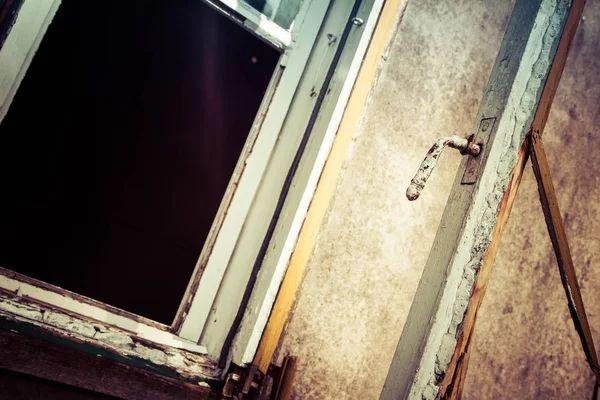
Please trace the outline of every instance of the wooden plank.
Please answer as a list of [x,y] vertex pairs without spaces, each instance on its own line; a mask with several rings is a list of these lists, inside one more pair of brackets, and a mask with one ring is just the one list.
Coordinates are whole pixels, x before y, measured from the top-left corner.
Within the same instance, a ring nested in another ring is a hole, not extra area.
[[298,357],[285,357],[282,368],[281,376],[278,383],[277,391],[275,396],[275,400],[288,400],[291,398],[294,380],[298,365]]
[[538,133],[532,136],[532,162],[534,173],[537,179],[541,202],[546,222],[558,263],[562,283],[567,296],[569,309],[576,329],[580,337],[585,354],[598,383],[600,383],[600,370],[598,366],[598,358],[595,348],[592,333],[588,321],[575,270],[554,187],[548,163],[541,138]]
[[[39,280],[5,268],[0,267],[0,288],[14,292],[19,292],[21,296],[25,296],[77,313],[101,321],[109,321],[113,325],[119,326],[120,328],[139,332],[143,330],[152,332],[155,328],[161,331],[169,331],[169,326],[163,324],[87,297]],[[142,330],[138,327],[148,327]]]
[[262,337],[253,362],[263,374],[267,372],[294,300],[306,266],[314,248],[319,230],[334,193],[335,187],[357,124],[361,115],[373,82],[379,70],[380,62],[390,37],[406,5],[408,0],[387,0],[384,7],[349,100],[328,159],[324,168],[305,220],[301,229],[296,247],[291,257],[290,262]]
[[466,167],[466,159],[461,165],[403,331],[380,398],[384,399],[459,398],[466,373],[466,362],[477,313],[485,292],[501,236],[511,210],[528,156],[527,136],[531,130],[542,132],[564,64],[569,46],[584,4],[584,0],[517,0],[511,17],[473,128],[474,133],[481,120],[487,118],[497,118],[492,133],[482,155],[481,174],[475,185],[462,185],[461,181]]
[[0,330],[0,368],[21,373],[120,398],[133,400],[160,399],[221,399],[220,394],[205,387],[163,376],[126,365],[92,354],[53,344],[44,341],[8,331]]

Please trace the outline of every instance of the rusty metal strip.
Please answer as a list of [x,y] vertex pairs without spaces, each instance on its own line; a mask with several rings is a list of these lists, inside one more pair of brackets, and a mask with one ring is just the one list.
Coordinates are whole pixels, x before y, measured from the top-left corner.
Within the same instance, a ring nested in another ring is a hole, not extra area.
[[600,385],[600,369],[591,331],[588,321],[576,275],[565,230],[559,208],[558,203],[541,137],[535,132],[532,137],[531,146],[532,165],[538,184],[539,195],[547,226],[557,260],[562,283],[566,293],[570,313],[579,336],[588,362],[592,371],[595,375],[597,385]]

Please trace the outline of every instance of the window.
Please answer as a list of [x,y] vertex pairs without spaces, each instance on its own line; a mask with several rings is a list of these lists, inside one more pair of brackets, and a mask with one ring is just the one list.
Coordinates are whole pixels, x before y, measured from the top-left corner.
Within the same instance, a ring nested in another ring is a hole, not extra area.
[[0,176],[6,195],[0,199],[0,266],[167,325],[172,323],[190,278],[279,57],[278,51],[197,0],[162,2],[112,0],[103,3],[103,12],[97,12],[97,3],[63,0],[57,13],[0,128]]
[[[306,130],[319,130],[309,143],[309,154],[303,157],[276,235],[286,246],[271,249],[257,281],[265,304],[250,326],[260,325],[281,276],[294,234],[312,192],[304,187],[314,185],[336,128],[334,115],[340,116],[369,38],[360,27],[364,18],[372,30],[383,1],[332,2],[328,0],[280,1],[135,1],[125,4],[112,0],[99,6],[70,0],[25,1],[8,46],[28,46],[18,66],[10,54],[0,50],[0,69],[11,84],[0,88],[0,126],[1,178],[12,190],[0,203],[0,218],[9,222],[0,228],[0,289],[11,290],[35,300],[117,326],[155,342],[206,353],[214,360],[220,357],[234,320],[245,307],[242,300],[294,154]],[[234,362],[248,362],[247,344],[235,350]],[[337,49],[341,35],[351,34],[340,58]],[[352,15],[361,16],[361,23],[349,24]]]

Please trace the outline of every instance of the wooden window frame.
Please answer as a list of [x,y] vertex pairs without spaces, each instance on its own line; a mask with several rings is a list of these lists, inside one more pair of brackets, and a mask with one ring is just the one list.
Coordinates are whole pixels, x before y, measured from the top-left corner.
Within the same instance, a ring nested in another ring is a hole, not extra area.
[[[200,340],[207,319],[214,310],[213,305],[222,288],[226,273],[235,274],[236,270],[228,271],[233,255],[242,268],[251,269],[255,252],[236,248],[242,229],[253,228],[248,217],[257,212],[253,202],[263,186],[270,159],[285,151],[289,152],[295,147],[293,142],[281,145],[280,134],[311,54],[315,49],[317,37],[326,18],[340,20],[341,16],[325,16],[334,0],[313,0],[304,2],[297,20],[290,29],[289,45],[284,44],[287,39],[279,34],[275,39],[264,33],[270,30],[262,18],[259,22],[246,11],[240,11],[240,1],[222,1],[233,9],[223,11],[221,1],[203,0],[283,51],[222,202],[173,324],[168,326],[0,267],[0,299],[4,299],[3,291],[43,310],[63,310],[78,315],[83,323],[89,319],[151,342],[198,354],[208,354],[208,359],[215,361],[220,348],[207,349]],[[244,320],[241,326],[241,338],[236,338],[232,358],[235,363],[250,362],[255,352],[298,234],[355,80],[384,0],[362,0],[373,7],[366,16],[367,23],[343,81],[343,87],[335,99],[329,100],[335,107],[333,113],[322,125],[323,134],[311,149],[314,160],[303,168],[306,179],[294,194],[299,203],[289,207],[289,212],[285,220],[286,230],[279,232],[282,248],[264,262],[267,266],[257,282],[260,289],[253,297],[245,312]],[[0,52],[0,70],[10,71],[0,89],[0,124],[6,112],[45,32],[58,8],[61,0],[25,0],[4,50]],[[322,77],[328,69],[320,64],[316,75]],[[0,306],[0,314],[10,312],[6,307]],[[234,304],[227,312],[237,311],[238,305]],[[253,315],[249,308],[258,308],[258,315]],[[39,30],[31,29],[32,23],[37,24]],[[343,27],[347,21],[340,21],[336,22]]]

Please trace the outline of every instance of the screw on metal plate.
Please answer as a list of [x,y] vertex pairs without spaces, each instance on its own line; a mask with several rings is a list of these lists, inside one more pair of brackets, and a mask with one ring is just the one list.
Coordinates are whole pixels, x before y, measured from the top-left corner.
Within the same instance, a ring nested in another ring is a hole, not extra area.
[[357,26],[362,26],[364,24],[364,20],[362,18],[356,17],[352,19],[352,23]]
[[337,37],[333,34],[331,33],[327,33],[328,45],[330,45],[336,42],[337,41]]
[[460,150],[461,154],[476,157],[481,153],[481,146],[475,143],[469,138],[462,138],[455,135],[439,138],[430,149],[425,157],[406,192],[407,199],[411,201],[416,200],[419,196],[438,161],[443,149],[447,146],[455,149]]
[[[481,146],[486,146],[489,139],[494,128],[496,118],[485,118],[481,120],[478,130],[473,139],[473,142]],[[474,184],[477,180],[481,166],[482,158],[470,158],[467,162],[465,170],[460,184]]]

